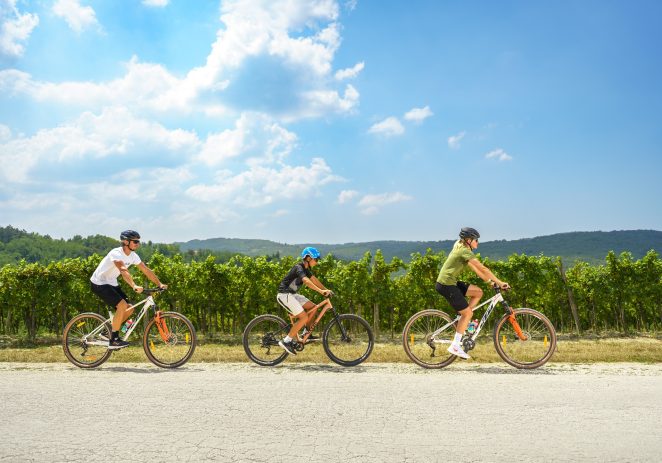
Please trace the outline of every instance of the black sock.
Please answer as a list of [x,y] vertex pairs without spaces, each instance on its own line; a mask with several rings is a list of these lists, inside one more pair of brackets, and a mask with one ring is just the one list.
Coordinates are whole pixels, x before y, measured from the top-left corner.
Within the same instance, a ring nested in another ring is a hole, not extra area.
[[119,339],[119,331],[113,331],[111,336],[111,340],[115,340]]

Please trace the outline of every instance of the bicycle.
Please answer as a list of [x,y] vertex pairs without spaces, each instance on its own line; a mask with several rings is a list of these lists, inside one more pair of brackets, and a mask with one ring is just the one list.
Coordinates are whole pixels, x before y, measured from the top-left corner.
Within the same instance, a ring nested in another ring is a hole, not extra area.
[[[355,366],[366,360],[370,355],[374,346],[374,335],[367,321],[357,315],[351,314],[339,314],[331,304],[330,299],[326,298],[312,309],[322,309],[317,316],[310,329],[302,337],[298,336],[293,342],[296,351],[301,352],[308,343],[308,339],[326,312],[332,310],[333,318],[325,325],[322,336],[322,345],[327,356],[334,362],[343,366]],[[282,362],[289,354],[278,345],[279,340],[289,332],[295,319],[289,312],[290,324],[277,315],[268,314],[255,317],[245,328],[242,339],[245,352],[252,361],[262,366],[275,366]]]
[[[153,309],[154,317],[149,320],[145,319],[145,327],[143,333],[143,348],[149,360],[156,365],[163,368],[176,368],[186,363],[194,353],[196,342],[196,332],[190,320],[178,312],[160,312],[152,296],[165,290],[160,288],[145,288],[142,292],[148,296],[142,301],[129,307],[132,308],[142,307],[134,322],[127,330],[122,339],[126,341],[149,310]],[[70,362],[81,368],[95,368],[104,363],[111,355],[113,351],[108,348],[112,330],[112,313],[108,319],[96,313],[81,313],[68,322],[63,333],[63,347],[65,355]]]
[[[475,310],[489,303],[489,305],[474,333],[464,335],[461,341],[464,351],[468,352],[474,348],[476,339],[489,316],[500,301],[506,312],[494,327],[493,340],[497,353],[503,360],[515,368],[524,369],[532,369],[540,367],[550,359],[555,350],[557,341],[555,329],[547,317],[535,310],[527,308],[512,309],[505,300],[499,287],[492,287],[497,292],[494,296],[477,306]],[[461,316],[457,315],[453,320],[443,311],[431,309],[416,313],[407,322],[403,331],[403,347],[408,357],[415,363],[425,368],[443,368],[452,363],[457,357],[447,352],[447,346],[451,344],[454,338],[456,325]],[[441,352],[437,353],[437,348],[441,348]]]

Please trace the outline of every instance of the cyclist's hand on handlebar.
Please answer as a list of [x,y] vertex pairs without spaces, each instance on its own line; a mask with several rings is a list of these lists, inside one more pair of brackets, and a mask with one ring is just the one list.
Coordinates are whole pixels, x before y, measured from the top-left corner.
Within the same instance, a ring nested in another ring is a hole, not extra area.
[[168,287],[168,285],[164,284],[160,284],[159,287],[159,289],[164,290],[166,290]]
[[143,288],[144,287],[140,286],[137,285],[133,287],[134,291],[138,293],[142,293],[143,292]]
[[501,282],[500,285],[499,285],[502,290],[509,290],[511,289],[510,285],[506,282]]
[[331,297],[333,296],[333,292],[332,291],[328,289],[324,289],[323,291],[322,289],[322,295],[326,297]]

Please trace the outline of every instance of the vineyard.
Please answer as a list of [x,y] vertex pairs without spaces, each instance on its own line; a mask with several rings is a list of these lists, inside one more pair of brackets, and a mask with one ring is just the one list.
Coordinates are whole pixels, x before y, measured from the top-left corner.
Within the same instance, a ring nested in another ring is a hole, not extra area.
[[[608,253],[603,264],[596,266],[581,262],[565,269],[560,258],[512,254],[507,260],[497,261],[483,260],[501,279],[510,283],[514,289],[505,296],[513,307],[530,307],[538,309],[550,318],[560,333],[614,331],[625,333],[659,330],[662,326],[662,261],[655,251],[651,251],[637,261],[628,253]],[[208,339],[240,334],[247,323],[256,315],[271,312],[286,316],[275,300],[277,284],[295,262],[294,258],[271,259],[260,257],[237,256],[221,264],[212,256],[200,261],[185,262],[181,255],[167,256],[155,252],[147,263],[170,289],[157,300],[163,309],[179,311],[191,319],[199,333]],[[343,312],[357,313],[367,319],[382,339],[396,338],[408,318],[418,310],[436,308],[453,313],[447,303],[433,288],[439,269],[447,256],[443,253],[413,254],[408,264],[397,258],[386,261],[379,250],[374,256],[367,252],[359,261],[341,261],[328,254],[315,269],[315,274],[335,293],[334,304]],[[22,337],[33,343],[41,335],[60,334],[67,321],[80,312],[93,311],[106,315],[108,308],[90,291],[89,278],[103,256],[95,255],[85,258],[69,258],[47,264],[21,262],[0,268],[0,335]],[[488,297],[492,291],[472,274],[465,274],[464,280],[481,286]],[[140,272],[134,272],[137,281],[147,285]],[[303,291],[315,302],[321,297]],[[135,294],[124,287],[126,294]]]

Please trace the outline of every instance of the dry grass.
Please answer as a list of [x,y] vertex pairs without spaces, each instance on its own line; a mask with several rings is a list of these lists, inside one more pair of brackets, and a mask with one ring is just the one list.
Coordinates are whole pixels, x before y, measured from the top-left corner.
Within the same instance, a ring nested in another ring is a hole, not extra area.
[[[631,362],[658,363],[662,362],[662,340],[642,337],[638,338],[618,338],[587,340],[559,340],[557,350],[550,361],[564,363]],[[53,346],[29,348],[0,348],[0,362],[42,362],[46,363],[67,362],[61,346]],[[197,347],[191,362],[248,362],[242,346],[237,344],[204,344]],[[393,363],[410,362],[399,343],[377,343],[368,361],[370,363]],[[473,358],[469,362],[484,363],[502,362],[489,339],[483,338],[471,353]],[[110,362],[148,362],[139,341],[133,341],[135,345],[112,354]],[[291,356],[285,361],[297,362],[330,363],[320,344],[307,346],[305,350],[295,357]]]

